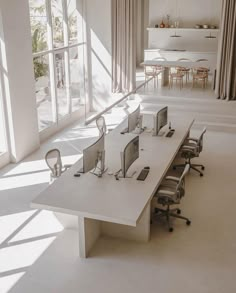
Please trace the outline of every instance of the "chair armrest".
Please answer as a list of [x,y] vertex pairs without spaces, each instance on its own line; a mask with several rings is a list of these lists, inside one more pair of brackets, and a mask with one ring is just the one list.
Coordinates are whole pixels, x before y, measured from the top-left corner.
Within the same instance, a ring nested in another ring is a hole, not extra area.
[[179,178],[174,176],[168,176],[164,179],[167,180],[174,181],[175,182],[179,182]]
[[66,164],[63,166],[66,170],[67,169],[73,166],[72,164]]
[[172,198],[172,197],[170,196],[175,194],[175,192],[167,190],[163,190],[161,189],[157,191],[157,197],[158,195],[161,196],[162,195]]
[[196,150],[196,147],[192,146],[184,145],[181,147],[181,151],[186,150],[192,151]]
[[196,138],[189,137],[187,138],[186,139],[186,140],[191,141],[198,142],[198,139]]

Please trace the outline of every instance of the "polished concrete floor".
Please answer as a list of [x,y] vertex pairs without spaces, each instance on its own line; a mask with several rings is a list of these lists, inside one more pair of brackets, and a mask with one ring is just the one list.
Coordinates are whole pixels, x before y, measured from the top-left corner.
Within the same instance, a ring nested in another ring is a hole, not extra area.
[[236,184],[235,177],[236,155],[236,121],[235,116],[236,104],[216,100],[211,90],[193,89],[153,89],[150,82],[149,88],[139,92],[133,101],[132,99],[105,116],[110,129],[116,126],[138,102],[142,102],[142,108],[153,109],[159,105],[167,104],[171,113],[175,115],[188,115],[196,118],[193,135],[197,135],[204,124],[208,127],[204,142],[204,151],[197,160],[205,165],[206,169],[202,178],[192,172],[187,176],[186,187],[186,194],[181,203],[182,213],[192,219],[192,225],[188,227],[181,220],[175,220],[173,224],[175,229],[173,233],[169,233],[164,222],[156,221],[151,225],[151,239],[149,243],[143,244],[111,238],[101,238],[91,252],[90,258],[82,260],[78,258],[78,236],[76,231],[64,230],[51,212],[30,209],[30,201],[48,185],[49,174],[44,161],[44,152],[53,147],[59,147],[63,156],[63,163],[73,162],[81,157],[83,148],[90,144],[98,134],[94,124],[87,127],[75,124],[49,140],[35,153],[19,164],[8,166],[1,170],[0,185],[0,292],[43,293],[72,293],[77,292],[88,293],[92,292],[105,293],[134,293],[154,292],[169,293],[173,292],[190,293],[231,293],[236,291],[235,273],[236,269],[236,237],[235,228]]

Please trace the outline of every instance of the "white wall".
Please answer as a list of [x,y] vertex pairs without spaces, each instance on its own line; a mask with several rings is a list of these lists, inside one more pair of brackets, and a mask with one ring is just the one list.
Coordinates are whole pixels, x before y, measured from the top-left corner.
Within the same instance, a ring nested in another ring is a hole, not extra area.
[[221,6],[222,0],[160,0],[149,0],[149,25],[154,27],[155,24],[160,24],[163,18],[166,23],[166,15],[169,14],[172,24],[177,19],[180,23],[180,27],[192,27],[196,24],[210,24],[219,26],[220,17],[221,11]]
[[[168,0],[164,1],[160,0],[150,0],[149,5],[149,27],[154,27],[157,23],[159,26],[163,18],[165,24],[167,20],[165,15],[170,14],[170,25],[179,20],[179,28],[192,28],[197,24],[201,24],[216,25],[218,28],[220,23],[221,6],[222,0]],[[185,31],[181,30],[177,31],[177,34],[181,35],[181,38],[171,38],[170,36],[175,34],[175,30],[171,29],[162,29],[164,30],[149,31],[148,33],[149,39],[148,44],[148,48],[175,49],[180,49],[190,51],[196,51],[217,52],[218,42],[218,32],[216,31],[212,33],[217,39],[208,39],[204,37],[210,34],[203,29],[201,29],[194,31]]]
[[28,0],[1,0],[0,5],[0,31],[2,55],[3,69],[4,73],[5,91],[4,95],[6,99],[8,108],[7,117],[10,133],[9,139],[11,151],[11,161],[18,161],[39,147],[39,141],[37,119],[36,105],[34,85],[34,79],[32,55],[32,50],[30,26]]

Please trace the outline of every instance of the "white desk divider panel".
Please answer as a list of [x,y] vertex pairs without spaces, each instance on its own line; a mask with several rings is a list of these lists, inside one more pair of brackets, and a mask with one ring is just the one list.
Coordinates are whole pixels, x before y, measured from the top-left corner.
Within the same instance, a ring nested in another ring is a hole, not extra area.
[[[157,137],[146,131],[139,135],[139,144],[140,146],[139,157],[132,165],[128,171],[129,174],[136,173],[132,178],[121,178],[117,181],[114,176],[108,174],[113,173],[119,170],[121,166],[120,159],[120,152],[124,147],[136,134],[120,134],[127,124],[127,120],[125,121],[105,137],[106,166],[109,170],[100,178],[90,173],[83,174],[79,177],[72,176],[81,168],[81,161],[77,162],[65,173],[36,197],[31,204],[32,208],[45,209],[64,214],[76,216],[78,220],[79,248],[79,256],[83,258],[87,257],[90,250],[100,235],[107,235],[139,241],[148,242],[150,235],[150,207],[152,198],[185,139],[193,123],[193,120],[177,120],[171,119],[172,127],[175,128],[175,133],[171,138],[165,137]],[[146,166],[150,166],[150,171],[145,181],[137,181],[136,179],[139,173]],[[148,127],[152,126],[152,114],[146,121],[150,121]]]

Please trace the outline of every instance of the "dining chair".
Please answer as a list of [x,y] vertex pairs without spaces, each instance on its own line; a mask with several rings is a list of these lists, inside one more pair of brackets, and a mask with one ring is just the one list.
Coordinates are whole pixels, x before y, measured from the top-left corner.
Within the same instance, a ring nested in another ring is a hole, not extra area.
[[[199,66],[198,68],[197,66],[197,73],[202,74],[206,74],[207,78],[207,82],[208,81],[208,77],[210,69],[207,67],[203,67]],[[197,59],[196,62],[206,62],[209,60],[207,59]]]
[[176,68],[170,68],[169,77],[169,88],[172,88],[173,86],[174,81],[176,82],[176,86],[179,81],[180,91],[183,87],[183,81],[184,73],[180,71],[176,70]]
[[[189,78],[189,74],[191,69],[187,67],[183,66],[179,66],[177,67],[176,68],[177,72],[184,73],[184,74],[186,77],[186,83],[188,82]],[[187,62],[191,62],[193,61],[187,58],[181,58],[176,61]]]

